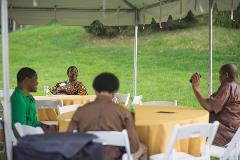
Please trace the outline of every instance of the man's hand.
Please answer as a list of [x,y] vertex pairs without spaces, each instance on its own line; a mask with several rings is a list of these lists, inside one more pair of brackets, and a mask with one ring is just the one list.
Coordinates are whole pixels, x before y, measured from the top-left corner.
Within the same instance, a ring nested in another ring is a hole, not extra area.
[[200,74],[196,72],[197,73],[193,74],[190,80],[192,84],[192,88],[195,95],[197,99],[203,108],[207,110],[208,111],[212,111],[212,110],[209,103],[206,98],[205,99],[201,92],[199,88],[200,84],[201,76]]
[[193,74],[191,78],[192,82],[192,86],[193,90],[195,90],[199,88],[201,79],[201,75],[198,73],[194,73],[196,74]]
[[52,133],[57,132],[57,126],[53,125],[48,125],[40,122],[40,127],[43,129],[44,133]]

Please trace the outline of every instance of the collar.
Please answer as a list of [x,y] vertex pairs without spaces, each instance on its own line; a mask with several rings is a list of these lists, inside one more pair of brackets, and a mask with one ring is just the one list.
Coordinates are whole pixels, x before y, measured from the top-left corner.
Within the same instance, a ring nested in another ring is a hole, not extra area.
[[98,95],[100,96],[97,96],[95,101],[101,101],[112,102],[112,97],[107,96],[103,95]]
[[21,88],[17,87],[14,89],[18,92],[31,100],[34,100],[33,96],[30,94],[26,94]]

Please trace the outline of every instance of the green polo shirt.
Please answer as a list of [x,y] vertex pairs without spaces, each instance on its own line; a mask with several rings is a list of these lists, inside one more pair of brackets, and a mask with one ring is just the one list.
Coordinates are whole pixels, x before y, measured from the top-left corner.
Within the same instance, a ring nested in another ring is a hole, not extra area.
[[12,122],[13,126],[16,122],[19,122],[26,125],[32,126],[34,127],[39,126],[39,122],[37,118],[36,106],[35,101],[32,95],[27,95],[19,88],[15,88],[15,89],[11,97],[12,116]]

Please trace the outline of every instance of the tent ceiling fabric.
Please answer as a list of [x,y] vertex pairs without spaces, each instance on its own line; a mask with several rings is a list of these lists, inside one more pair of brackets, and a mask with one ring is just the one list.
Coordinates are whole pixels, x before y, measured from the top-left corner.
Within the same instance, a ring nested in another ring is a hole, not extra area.
[[[174,19],[180,19],[186,16],[190,10],[196,15],[208,13],[209,5],[209,0],[173,0],[170,2],[166,2],[166,0],[97,0],[9,0],[9,17],[14,20],[19,24],[46,24],[55,19],[64,25],[89,25],[95,20],[99,20],[105,25],[110,26],[114,26],[135,25],[135,14],[137,9],[138,13],[138,24],[147,24],[151,23],[152,18],[159,22],[166,22],[170,14]],[[240,0],[214,0],[215,5],[216,4],[219,11],[229,11],[234,10],[238,7]]]

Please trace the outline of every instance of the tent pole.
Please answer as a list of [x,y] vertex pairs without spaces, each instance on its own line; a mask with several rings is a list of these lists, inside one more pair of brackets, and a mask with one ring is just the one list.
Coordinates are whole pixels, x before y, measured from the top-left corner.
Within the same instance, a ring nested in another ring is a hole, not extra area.
[[13,22],[13,32],[16,32],[16,23],[14,19]]
[[134,89],[133,96],[136,96],[137,94],[137,70],[138,64],[137,64],[138,62],[138,58],[137,60],[138,56],[138,27],[139,26],[135,25],[135,33],[134,48]]
[[137,61],[138,55],[138,12],[136,8],[135,15],[135,32],[134,47],[134,80],[133,93],[133,97],[137,95],[137,69],[138,65],[137,67],[138,59]]
[[213,24],[213,0],[209,0],[209,69],[208,84],[208,96],[210,97],[212,94],[212,40]]
[[3,92],[4,104],[3,102],[4,110],[4,124],[5,136],[6,148],[7,158],[8,160],[12,160],[12,143],[10,133],[12,133],[11,116],[11,112],[9,92],[9,57],[8,30],[8,1],[6,0],[1,0],[1,15],[2,15],[1,19],[2,25],[1,29],[2,33],[2,51],[3,71]]

